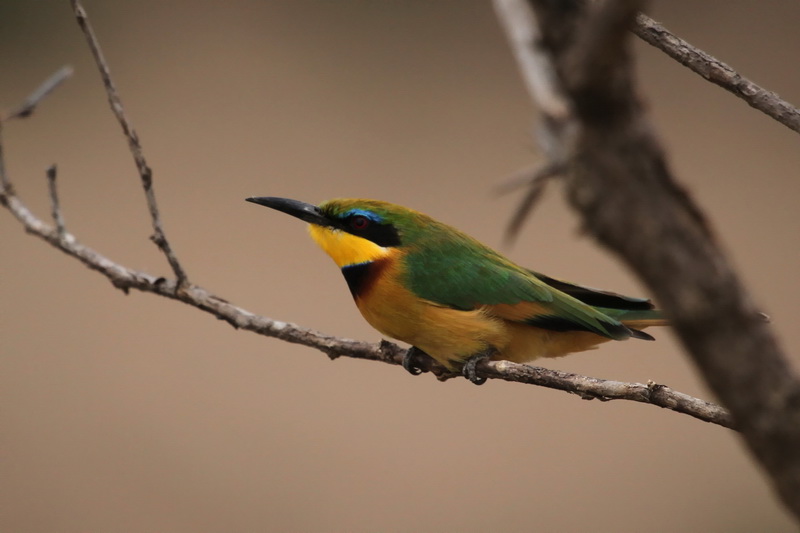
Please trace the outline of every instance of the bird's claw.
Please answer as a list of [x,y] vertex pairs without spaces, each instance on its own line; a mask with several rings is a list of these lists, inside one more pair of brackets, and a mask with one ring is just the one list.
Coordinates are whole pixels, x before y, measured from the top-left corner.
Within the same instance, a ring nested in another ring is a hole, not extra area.
[[493,351],[488,351],[484,352],[481,352],[470,357],[464,364],[462,371],[462,375],[475,385],[481,385],[488,381],[486,377],[477,376],[477,366],[480,362],[488,360],[493,355]]
[[402,364],[403,368],[408,372],[413,375],[418,375],[424,372],[424,370],[415,364],[415,358],[419,355],[425,353],[417,348],[412,346],[413,347],[409,348],[403,357]]

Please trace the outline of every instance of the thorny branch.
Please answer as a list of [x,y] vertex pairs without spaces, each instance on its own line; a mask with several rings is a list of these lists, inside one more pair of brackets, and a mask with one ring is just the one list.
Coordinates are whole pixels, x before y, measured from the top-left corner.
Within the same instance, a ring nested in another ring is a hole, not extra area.
[[[569,199],[582,216],[586,230],[623,259],[645,281],[673,321],[674,329],[709,385],[731,411],[751,452],[767,471],[785,505],[800,518],[800,383],[768,328],[714,238],[710,225],[697,205],[672,176],[664,154],[648,122],[635,89],[632,55],[626,33],[635,23],[641,0],[608,0],[588,3],[539,0],[495,0],[496,11],[505,25],[528,25],[527,34],[540,36],[535,40],[521,41],[508,31],[516,57],[530,55],[537,59],[517,62],[521,70],[544,64],[542,72],[525,72],[523,80],[536,76],[554,83],[548,90],[567,101],[569,110],[557,129],[550,127],[551,136],[559,145],[569,169],[564,173]],[[553,98],[538,100],[538,90],[530,93],[548,117]],[[510,20],[511,6],[515,7],[515,20]]]

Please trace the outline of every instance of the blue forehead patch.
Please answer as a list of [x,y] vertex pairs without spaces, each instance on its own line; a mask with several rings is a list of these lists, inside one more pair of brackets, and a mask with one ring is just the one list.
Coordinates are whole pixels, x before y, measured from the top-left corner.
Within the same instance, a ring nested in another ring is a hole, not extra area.
[[383,218],[377,214],[371,211],[360,209],[351,209],[341,215],[343,219],[344,218],[359,215],[364,217],[376,223],[383,223]]

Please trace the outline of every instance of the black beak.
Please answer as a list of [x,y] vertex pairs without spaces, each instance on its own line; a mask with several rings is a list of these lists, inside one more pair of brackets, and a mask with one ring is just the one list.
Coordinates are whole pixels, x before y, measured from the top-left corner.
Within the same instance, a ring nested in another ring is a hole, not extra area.
[[317,206],[299,201],[295,200],[277,197],[250,197],[245,200],[280,211],[312,224],[323,226],[333,226],[332,222],[323,214]]

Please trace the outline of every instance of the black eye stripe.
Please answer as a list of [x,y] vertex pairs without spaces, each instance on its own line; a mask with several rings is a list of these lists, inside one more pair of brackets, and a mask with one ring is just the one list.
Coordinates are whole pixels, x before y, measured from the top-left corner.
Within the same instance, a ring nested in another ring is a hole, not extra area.
[[369,240],[382,247],[388,247],[399,246],[401,243],[397,229],[392,224],[386,223],[380,223],[359,214],[355,214],[341,219],[340,229],[352,234]]

